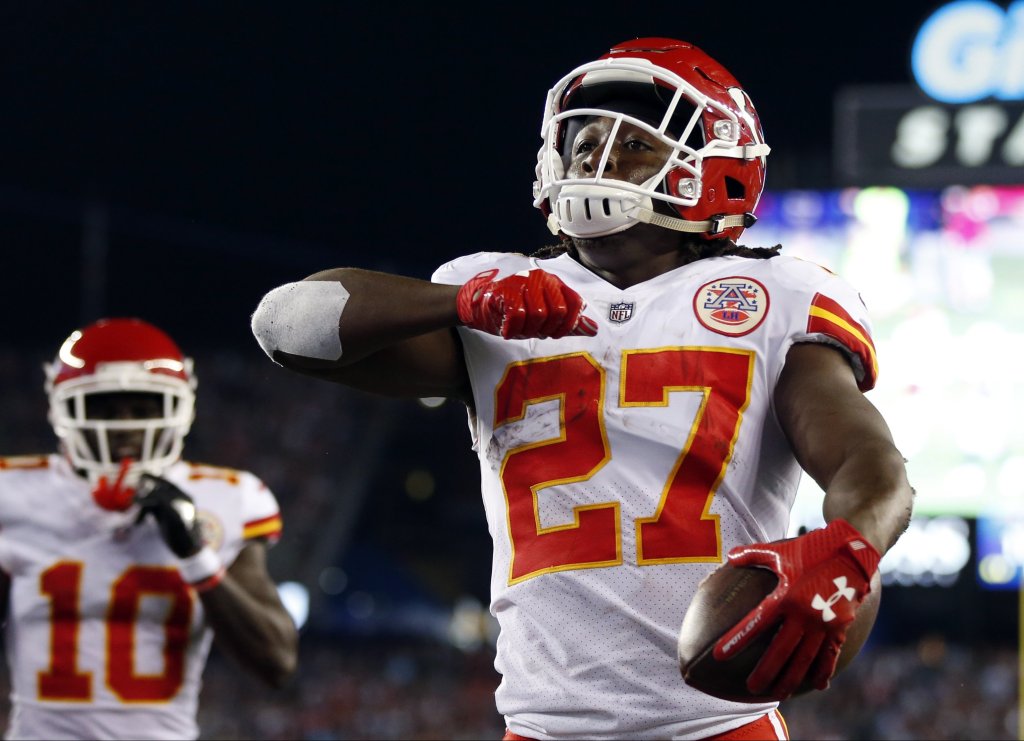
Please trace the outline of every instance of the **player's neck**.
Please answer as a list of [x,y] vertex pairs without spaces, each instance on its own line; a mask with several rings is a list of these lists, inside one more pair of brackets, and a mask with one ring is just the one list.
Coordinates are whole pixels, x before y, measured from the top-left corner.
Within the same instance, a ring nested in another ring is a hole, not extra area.
[[595,239],[574,239],[576,259],[586,268],[617,288],[624,289],[644,282],[694,261],[699,258],[695,251],[681,248],[679,236],[664,229],[648,225],[638,225],[623,232]]

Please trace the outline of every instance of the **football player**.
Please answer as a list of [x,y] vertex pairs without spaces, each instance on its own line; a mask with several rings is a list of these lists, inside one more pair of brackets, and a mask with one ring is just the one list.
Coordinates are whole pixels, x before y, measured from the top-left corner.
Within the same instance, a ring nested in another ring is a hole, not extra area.
[[[880,558],[907,527],[913,501],[904,462],[881,415],[863,394],[876,384],[877,361],[869,316],[855,289],[826,269],[768,248],[739,246],[763,190],[768,146],[751,99],[729,71],[689,42],[641,37],[565,74],[547,95],[533,198],[559,243],[532,255],[486,251],[459,257],[437,268],[431,282],[352,267],[326,270],[267,292],[251,317],[254,335],[271,359],[293,371],[383,394],[457,399],[467,404],[493,546],[491,610],[501,626],[495,666],[503,677],[495,696],[510,739],[787,738],[777,707],[806,678],[818,689],[827,687],[848,626],[868,591]],[[763,565],[779,574],[779,588],[718,642],[715,655],[728,659],[767,629],[782,626],[747,681],[749,690],[772,700],[728,703],[683,684],[675,650],[680,623],[700,581],[727,558],[737,565]],[[826,527],[786,541],[789,514],[803,469],[825,490]]]
[[13,701],[6,738],[31,739],[82,738],[181,739],[198,737],[197,706],[202,674],[212,640],[246,669],[273,686],[282,686],[296,670],[298,633],[266,569],[266,550],[281,534],[281,518],[275,497],[253,473],[181,460],[183,441],[193,421],[196,383],[191,361],[165,332],[142,320],[104,319],[71,334],[45,369],[50,421],[60,444],[58,454],[0,458],[0,589],[7,609],[4,630]]

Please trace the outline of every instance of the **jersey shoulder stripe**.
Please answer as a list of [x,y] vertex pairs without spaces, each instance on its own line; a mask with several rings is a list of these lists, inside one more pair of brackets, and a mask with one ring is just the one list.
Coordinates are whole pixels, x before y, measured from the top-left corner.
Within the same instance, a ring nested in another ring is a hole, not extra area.
[[869,333],[864,326],[854,320],[838,302],[818,292],[812,300],[809,310],[807,328],[808,333],[822,334],[838,341],[855,353],[860,360],[863,370],[858,379],[858,386],[863,391],[871,390],[876,383],[878,371],[877,354]]
[[46,455],[24,455],[16,456],[0,457],[0,470],[15,470],[38,469],[45,469],[49,467],[49,457]]
[[279,539],[281,535],[283,527],[282,519],[279,513],[270,516],[257,519],[245,523],[243,527],[243,538],[247,540],[261,537],[275,541]]
[[188,478],[191,482],[206,479],[222,480],[227,483],[235,485],[239,484],[243,472],[233,468],[189,461],[181,461],[188,466]]

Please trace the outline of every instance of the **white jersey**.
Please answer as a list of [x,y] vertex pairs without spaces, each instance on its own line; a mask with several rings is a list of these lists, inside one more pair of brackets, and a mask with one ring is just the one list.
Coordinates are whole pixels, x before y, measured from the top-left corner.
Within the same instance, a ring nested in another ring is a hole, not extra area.
[[503,677],[495,697],[510,731],[538,739],[702,738],[751,722],[775,706],[729,703],[685,686],[677,662],[677,638],[682,619],[700,581],[737,545],[784,538],[801,471],[773,414],[772,397],[789,348],[796,342],[828,342],[847,353],[862,390],[874,385],[876,366],[866,309],[852,287],[820,266],[791,257],[702,259],[621,291],[565,255],[541,260],[509,253],[479,253],[452,261],[435,271],[433,282],[460,285],[487,268],[500,268],[499,278],[538,267],[554,274],[582,295],[599,329],[595,337],[511,341],[475,330],[459,327],[475,403],[469,424],[481,467],[484,505],[494,545],[491,610],[501,625],[495,665]]
[[[152,516],[135,525],[137,506],[121,513],[103,510],[92,501],[90,484],[74,473],[62,455],[0,458],[0,567],[11,578],[10,603],[4,633],[12,690],[12,711],[6,738],[33,739],[95,738],[181,739],[198,737],[196,717],[201,678],[212,639],[212,630],[204,625],[202,602],[180,577],[177,557],[165,546]],[[163,475],[195,500],[205,539],[229,567],[250,537],[278,538],[282,526],[276,499],[257,477],[249,472],[178,462]]]

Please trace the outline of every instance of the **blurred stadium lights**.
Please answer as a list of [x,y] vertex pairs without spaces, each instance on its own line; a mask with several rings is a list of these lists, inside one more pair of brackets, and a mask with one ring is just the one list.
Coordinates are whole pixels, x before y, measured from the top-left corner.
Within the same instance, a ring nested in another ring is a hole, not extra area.
[[[992,589],[1024,589],[1024,517],[1004,518],[979,518],[977,525],[978,557],[977,576],[980,586]],[[1024,623],[1021,627],[1024,636]]]
[[960,574],[970,561],[971,553],[969,525],[964,518],[956,516],[942,516],[933,518],[922,517],[913,519],[904,535],[883,558],[879,567],[883,578],[883,584],[898,584],[902,586],[931,586],[950,587],[955,584]]
[[292,581],[277,584],[278,593],[284,606],[292,618],[297,628],[301,629],[305,624],[309,615],[309,592],[302,584]]
[[494,646],[497,638],[497,621],[481,603],[472,596],[464,595],[457,600],[452,611],[448,634],[448,638],[452,645],[464,651],[473,651],[485,645]]
[[317,581],[322,591],[328,595],[336,595],[342,593],[346,588],[348,584],[348,577],[344,570],[335,566],[328,566],[321,571]]
[[434,476],[430,471],[423,468],[414,468],[407,473],[405,480],[405,487],[406,495],[411,499],[415,501],[425,501],[431,498],[434,494],[436,490],[436,481]]
[[[880,367],[878,385],[867,395],[888,420],[898,447],[907,458],[911,481],[917,490],[914,519],[908,531],[880,564],[886,585],[954,587],[975,556],[979,586],[993,589],[1018,587],[1024,554],[1024,517],[1024,430],[1019,423],[1024,380],[1014,369],[1024,367],[1024,307],[1019,298],[1024,275],[1024,186],[1019,185],[951,185],[919,190],[892,187],[852,187],[830,191],[768,192],[759,207],[759,222],[748,231],[753,244],[782,244],[784,253],[806,258],[842,275],[859,289],[870,312]],[[789,535],[824,524],[821,513],[822,491],[805,475],[797,496]],[[973,544],[970,523],[976,522]]]
[[[880,371],[877,386],[867,395],[888,420],[898,447],[907,458],[911,481],[917,489],[915,514],[931,517],[949,515],[970,518],[1024,512],[1024,427],[1018,424],[1024,392],[1024,378],[1014,370],[1024,366],[1024,304],[1020,300],[1020,287],[1024,282],[1024,185],[1010,186],[951,186],[922,191],[888,187],[766,193],[758,207],[759,221],[749,231],[748,244],[783,244],[783,252],[818,263],[848,279],[860,291],[871,315]],[[794,508],[794,528],[820,520],[821,491],[805,476]]]

